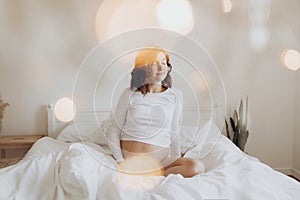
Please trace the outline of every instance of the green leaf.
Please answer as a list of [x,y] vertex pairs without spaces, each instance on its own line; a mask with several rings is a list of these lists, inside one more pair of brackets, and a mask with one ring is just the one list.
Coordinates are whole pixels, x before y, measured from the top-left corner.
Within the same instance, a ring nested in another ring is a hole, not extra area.
[[234,144],[238,146],[238,143],[239,133],[237,129],[234,133],[233,138],[233,140],[232,140]]
[[233,119],[236,126],[234,127],[238,128],[239,127],[238,124],[239,118],[236,110],[235,109]]
[[245,131],[247,132],[242,132],[240,133],[238,138],[237,145],[243,152],[249,135],[249,131]]
[[245,131],[247,129],[248,115],[248,95],[246,98],[246,107],[245,120],[244,127],[245,125]]
[[226,130],[227,136],[227,137],[231,140],[230,136],[228,123],[225,117]]
[[240,103],[239,110],[239,119],[238,124],[239,128],[242,128],[243,126],[244,114],[243,110],[244,112],[243,102],[242,98]]
[[230,121],[233,132],[235,132],[236,128],[235,123],[232,117],[230,117]]

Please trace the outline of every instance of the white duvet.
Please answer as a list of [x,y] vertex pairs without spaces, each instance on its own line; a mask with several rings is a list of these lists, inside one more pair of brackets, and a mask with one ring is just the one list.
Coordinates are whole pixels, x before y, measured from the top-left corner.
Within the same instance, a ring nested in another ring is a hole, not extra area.
[[222,135],[216,144],[207,140],[204,144],[196,146],[185,155],[188,157],[201,158],[206,167],[207,172],[190,178],[184,178],[180,175],[137,177],[129,177],[121,180],[115,169],[116,165],[112,157],[105,153],[104,149],[92,143],[77,143],[69,144],[47,137],[38,140],[22,161],[15,165],[0,170],[0,199],[98,199],[185,199],[202,199],[259,200],[277,199],[279,200],[300,199],[300,184],[294,180],[272,169],[237,149],[229,140]]

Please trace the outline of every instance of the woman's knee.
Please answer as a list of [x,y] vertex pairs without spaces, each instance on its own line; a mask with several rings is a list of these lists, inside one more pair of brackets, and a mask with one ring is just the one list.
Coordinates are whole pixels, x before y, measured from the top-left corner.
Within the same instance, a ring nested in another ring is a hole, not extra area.
[[189,157],[186,161],[186,166],[191,174],[196,175],[202,173],[206,172],[205,171],[205,167],[203,163],[199,160],[194,159],[190,158]]

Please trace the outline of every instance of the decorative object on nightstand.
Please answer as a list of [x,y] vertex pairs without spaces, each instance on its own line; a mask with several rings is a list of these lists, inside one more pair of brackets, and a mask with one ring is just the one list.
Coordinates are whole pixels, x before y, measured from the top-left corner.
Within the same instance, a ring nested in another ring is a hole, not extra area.
[[227,137],[238,147],[239,147],[243,152],[249,135],[249,131],[247,129],[248,108],[248,97],[246,97],[246,105],[244,105],[243,100],[242,98],[239,107],[239,113],[237,113],[236,109],[234,112],[234,116],[232,117],[230,117],[230,121],[231,129],[230,129],[227,121],[225,118],[226,129]]
[[6,153],[6,150],[9,149],[30,149],[33,144],[39,139],[43,137],[43,135],[8,135],[6,136],[2,136],[1,135],[0,140],[1,158],[4,158]]
[[0,94],[0,136],[1,134],[2,126],[2,122],[4,115],[4,110],[7,109],[5,108],[9,106],[9,103],[8,103],[3,100],[2,99]]
[[15,158],[8,158],[2,159],[1,157],[0,162],[0,169],[3,168],[13,165],[17,163],[24,158],[20,157],[17,157]]

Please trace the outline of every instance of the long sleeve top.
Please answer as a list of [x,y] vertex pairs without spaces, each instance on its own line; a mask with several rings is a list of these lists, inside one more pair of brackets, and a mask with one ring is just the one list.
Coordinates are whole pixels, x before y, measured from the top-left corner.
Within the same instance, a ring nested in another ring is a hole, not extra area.
[[124,160],[120,145],[120,140],[126,140],[137,141],[171,149],[170,150],[169,157],[180,157],[181,152],[180,145],[180,137],[179,133],[182,110],[182,93],[178,90],[174,90],[170,88],[160,93],[148,93],[144,96],[140,91],[134,91],[127,87],[120,96],[115,112],[113,114],[113,118],[112,127],[107,135],[109,140],[109,146],[117,162],[121,162]]

